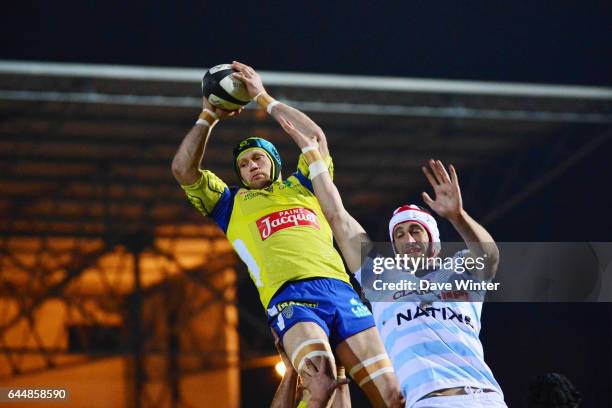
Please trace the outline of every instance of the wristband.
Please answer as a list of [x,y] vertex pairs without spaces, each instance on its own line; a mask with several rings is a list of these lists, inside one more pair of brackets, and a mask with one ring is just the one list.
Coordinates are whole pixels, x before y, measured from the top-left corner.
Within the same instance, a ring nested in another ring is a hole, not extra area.
[[309,165],[309,178],[312,180],[318,176],[329,171],[324,161],[325,160],[319,160],[314,162]]
[[196,120],[196,125],[202,125],[210,128],[214,126],[218,120],[218,116],[213,112],[207,109],[204,109],[199,115],[197,122]]
[[203,119],[198,119],[195,124],[198,125],[202,125],[207,127],[211,127],[210,123],[207,120]]
[[269,113],[271,112],[271,108],[268,107],[272,104],[273,105],[272,107],[277,104],[279,103],[264,91],[257,94],[255,98],[254,99],[261,107],[266,109]]
[[302,153],[306,161],[309,165],[321,160],[322,160],[321,154],[317,148],[318,147],[308,146],[309,147],[302,149]]
[[318,143],[315,142],[315,144],[306,146],[301,149],[302,153],[304,153],[304,154],[310,151],[318,148]]
[[258,98],[263,95],[266,94],[266,91],[262,91],[256,95],[252,100],[256,102],[257,104],[258,102]]
[[219,118],[218,115],[214,112],[206,108],[204,110],[203,108],[203,113],[207,113],[211,116],[216,120],[220,119]]
[[274,107],[280,103],[279,101],[275,100],[274,100],[267,105],[266,109],[267,113],[271,115],[273,107]]

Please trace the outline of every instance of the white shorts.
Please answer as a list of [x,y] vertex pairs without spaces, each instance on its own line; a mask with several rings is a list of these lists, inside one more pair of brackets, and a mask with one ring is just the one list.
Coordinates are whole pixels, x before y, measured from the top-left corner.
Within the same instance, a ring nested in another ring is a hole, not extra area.
[[[465,395],[431,397],[416,402],[411,408],[508,408],[501,395],[495,392],[491,392],[485,393],[479,390]],[[470,393],[469,387],[465,390]]]

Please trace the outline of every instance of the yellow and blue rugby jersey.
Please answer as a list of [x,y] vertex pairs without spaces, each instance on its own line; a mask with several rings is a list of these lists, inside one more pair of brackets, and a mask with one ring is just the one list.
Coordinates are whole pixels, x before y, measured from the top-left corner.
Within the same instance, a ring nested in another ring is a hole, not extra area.
[[[246,265],[259,293],[262,304],[265,308],[277,290],[286,282],[319,277],[335,278],[350,283],[340,256],[333,246],[332,231],[323,214],[309,178],[308,166],[302,154],[298,164],[298,170],[284,181],[278,180],[267,188],[258,190],[227,186],[224,182],[210,171],[200,170],[202,175],[196,183],[183,187],[189,199],[200,212],[211,217],[222,228],[235,250]],[[330,173],[333,177],[333,161],[329,155],[326,159]]]

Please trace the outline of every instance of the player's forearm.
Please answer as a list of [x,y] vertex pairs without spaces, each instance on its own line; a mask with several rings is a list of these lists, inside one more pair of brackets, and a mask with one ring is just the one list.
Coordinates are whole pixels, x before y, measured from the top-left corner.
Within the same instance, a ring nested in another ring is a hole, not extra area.
[[335,185],[331,179],[329,173],[323,173],[312,180],[314,190],[323,212],[331,228],[337,243],[350,271],[354,273],[361,267],[361,247],[363,243],[369,243],[369,239],[364,229],[345,209],[340,195]]
[[312,180],[313,188],[319,202],[322,210],[326,218],[330,224],[334,223],[335,224],[340,222],[345,215],[346,211],[339,193],[328,172],[319,175]]
[[471,217],[464,209],[459,215],[450,221],[463,239],[471,253],[477,257],[484,257],[487,268],[487,276],[484,278],[492,278],[495,274],[499,261],[499,250],[493,238],[488,231]]
[[324,408],[327,406],[329,399],[328,397],[326,400],[313,399],[309,400],[307,404],[307,408]]
[[292,123],[298,131],[305,135],[311,141],[306,145],[312,145],[317,141],[320,153],[325,158],[328,154],[327,145],[324,134],[319,126],[306,115],[298,110],[277,101],[269,95],[264,87],[260,75],[251,67],[235,60],[231,66],[237,71],[233,76],[244,83],[250,95],[256,103],[274,117],[277,122],[283,126],[283,121],[287,121]]
[[314,146],[316,145],[316,140],[313,138],[307,136],[298,130],[293,123],[289,121],[291,123],[292,129],[286,128],[288,122],[282,122],[285,120],[281,118],[279,122],[286,132],[301,150],[307,147]]
[[282,121],[285,120],[292,123],[295,128],[307,139],[305,140],[295,140],[301,148],[311,145],[318,144],[320,153],[324,157],[329,154],[325,135],[321,128],[311,119],[302,112],[283,103],[276,101],[270,96],[264,92],[255,98],[256,102],[262,107],[266,109],[274,118],[278,122],[282,125]]
[[372,243],[368,235],[359,223],[347,212],[342,224],[336,228],[333,232],[337,242],[338,246],[350,272],[355,273],[362,267],[364,255],[369,253],[372,247]]
[[184,138],[174,157],[172,164],[172,172],[178,182],[182,185],[189,185],[194,183],[200,178],[199,170],[200,164],[202,160],[207,142],[212,128],[201,125],[195,125],[187,134]]
[[301,133],[305,135],[313,141],[317,142],[321,148],[321,144],[326,144],[326,141],[324,133],[318,125],[304,113],[283,103],[278,103],[272,110],[272,116],[278,121],[283,118],[291,122]]
[[306,404],[307,408],[323,408],[327,407],[331,399],[334,394],[334,389],[326,389],[328,390],[318,388],[316,389],[309,389],[310,395],[308,399]]
[[293,407],[295,404],[295,392],[298,378],[297,373],[293,370],[287,370],[276,392],[273,400],[270,407],[273,408],[282,408]]

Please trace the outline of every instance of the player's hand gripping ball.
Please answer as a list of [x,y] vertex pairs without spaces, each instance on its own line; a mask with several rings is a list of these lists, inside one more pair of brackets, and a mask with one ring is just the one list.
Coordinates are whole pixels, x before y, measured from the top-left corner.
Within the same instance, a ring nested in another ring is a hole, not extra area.
[[251,99],[247,90],[243,82],[238,79],[233,78],[232,74],[236,72],[232,69],[231,64],[220,64],[209,69],[204,76],[202,82],[202,89],[203,95],[213,106],[230,111],[237,110],[249,103]]

